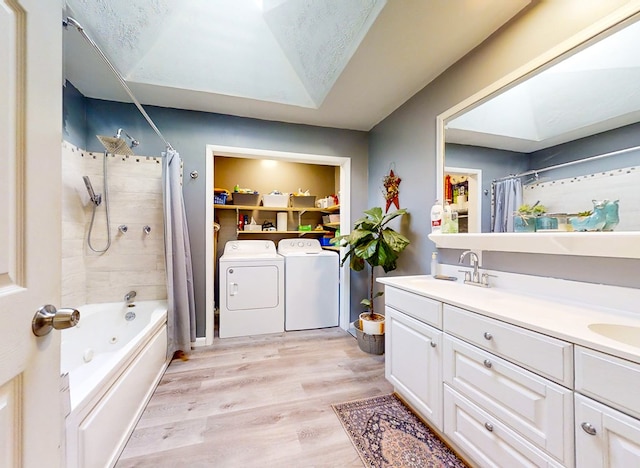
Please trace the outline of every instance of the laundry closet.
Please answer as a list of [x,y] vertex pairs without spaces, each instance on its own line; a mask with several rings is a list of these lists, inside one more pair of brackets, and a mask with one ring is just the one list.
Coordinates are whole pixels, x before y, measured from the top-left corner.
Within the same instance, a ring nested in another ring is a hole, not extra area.
[[[330,245],[330,239],[339,234],[340,219],[339,209],[340,166],[238,157],[214,156],[214,220],[218,228],[215,234],[215,302],[220,312],[218,320],[220,337],[240,336],[338,325],[338,299],[339,257],[336,247]],[[293,317],[308,303],[322,303],[317,312],[305,312],[305,316]],[[288,266],[292,272],[295,264],[296,272],[287,277],[284,272]],[[285,323],[285,305],[289,308]],[[301,193],[306,196],[287,196]],[[275,192],[283,195],[271,196]]]

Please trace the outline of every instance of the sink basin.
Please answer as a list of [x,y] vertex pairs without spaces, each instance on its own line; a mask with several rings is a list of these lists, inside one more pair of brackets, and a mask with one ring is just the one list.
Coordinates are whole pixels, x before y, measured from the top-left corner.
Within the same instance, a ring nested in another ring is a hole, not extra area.
[[638,326],[623,325],[606,323],[595,323],[588,326],[590,330],[607,338],[629,345],[640,348],[640,327]]

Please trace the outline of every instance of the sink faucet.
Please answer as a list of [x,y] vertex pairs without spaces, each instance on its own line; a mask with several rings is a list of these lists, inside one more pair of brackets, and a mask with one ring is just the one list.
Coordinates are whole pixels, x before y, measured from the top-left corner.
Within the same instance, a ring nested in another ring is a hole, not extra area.
[[132,291],[134,290],[131,291],[124,295],[124,300],[127,304],[131,303],[136,296],[136,291]]
[[470,259],[470,263],[473,268],[472,276],[470,280],[465,279],[465,283],[481,284],[480,280],[479,267],[479,260],[477,254],[471,250],[467,250],[461,254],[459,259],[459,263],[462,264],[466,256],[469,255]]

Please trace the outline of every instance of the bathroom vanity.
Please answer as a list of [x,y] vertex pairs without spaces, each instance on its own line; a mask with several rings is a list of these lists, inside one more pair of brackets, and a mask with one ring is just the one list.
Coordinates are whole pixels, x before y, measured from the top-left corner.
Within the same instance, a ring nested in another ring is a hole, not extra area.
[[[627,467],[640,465],[640,352],[640,290],[500,273],[495,287],[484,288],[422,276],[383,278],[377,280],[385,285],[386,341],[386,376],[397,392],[428,424],[466,459],[479,466]],[[547,297],[529,294],[518,287],[524,282],[535,291],[547,291]],[[569,299],[580,296],[582,303]]]

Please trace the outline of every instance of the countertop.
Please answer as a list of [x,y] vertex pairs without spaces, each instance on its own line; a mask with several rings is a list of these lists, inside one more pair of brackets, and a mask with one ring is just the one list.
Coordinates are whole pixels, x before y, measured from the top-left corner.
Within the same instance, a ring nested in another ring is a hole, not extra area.
[[[618,311],[595,306],[575,300],[570,301],[565,298],[543,298],[513,290],[497,288],[483,288],[465,284],[460,281],[451,281],[437,280],[429,276],[401,276],[378,278],[379,283],[394,287],[427,297],[531,330],[632,361],[640,364],[640,312],[638,303],[632,303],[626,311]],[[630,331],[636,338],[633,345],[609,338],[593,331],[588,327],[592,324],[609,324],[633,327]]]

